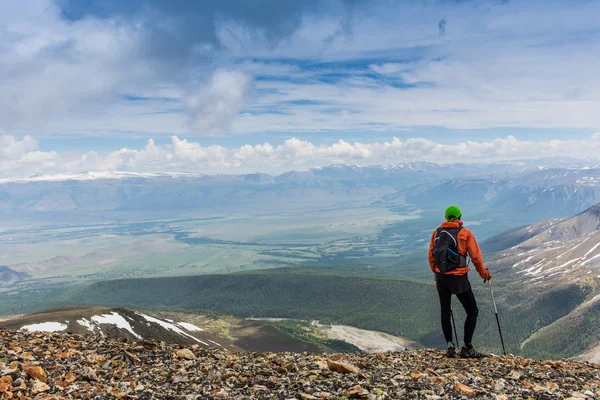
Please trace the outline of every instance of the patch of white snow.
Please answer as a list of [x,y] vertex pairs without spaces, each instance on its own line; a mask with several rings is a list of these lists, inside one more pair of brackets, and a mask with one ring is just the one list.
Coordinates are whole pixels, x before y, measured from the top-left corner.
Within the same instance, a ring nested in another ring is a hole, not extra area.
[[[180,322],[176,324],[187,330],[192,332],[203,331],[203,329],[196,326],[192,324],[184,322]],[[168,320],[166,321],[172,322],[174,322],[170,320]]]
[[593,298],[586,303],[586,305],[592,304],[600,300],[600,294],[593,297]]
[[88,320],[84,318],[82,319],[77,320],[77,323],[87,328],[90,332],[94,333],[95,332],[94,329],[95,326]]
[[135,333],[133,329],[127,320],[122,316],[116,312],[113,311],[111,314],[107,314],[92,316],[91,320],[99,324],[107,324],[116,325],[118,328],[127,330],[129,332],[138,339],[142,339],[142,337],[136,333]]
[[583,259],[586,259],[589,254],[593,252],[599,247],[600,247],[600,243],[598,243],[590,249],[583,257]]
[[567,266],[572,263],[576,262],[580,260],[579,256],[578,258],[573,259],[566,262],[567,263],[562,264],[559,266],[550,268],[546,271],[547,273],[553,271],[558,270],[556,269],[561,269]]
[[34,324],[28,325],[21,327],[21,330],[27,329],[29,331],[47,332],[51,332],[64,331],[68,326],[64,324],[57,322],[43,322],[45,323]]
[[155,323],[159,325],[168,330],[170,330],[180,335],[188,337],[206,346],[210,347],[209,344],[183,331],[175,325],[165,321],[140,313],[136,313],[146,319],[147,321]]
[[557,256],[557,259],[561,258],[561,257],[567,253],[568,253],[574,250],[581,245],[587,241],[590,237],[585,238],[585,239],[575,246],[569,249],[561,254]]
[[598,254],[589,259],[581,263],[581,266],[585,265],[594,260],[595,259],[600,258],[600,254]]

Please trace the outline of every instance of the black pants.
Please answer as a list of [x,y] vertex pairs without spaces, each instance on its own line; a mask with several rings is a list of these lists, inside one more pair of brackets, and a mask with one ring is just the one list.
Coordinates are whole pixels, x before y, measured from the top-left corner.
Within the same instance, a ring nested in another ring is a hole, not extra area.
[[453,342],[452,338],[451,311],[451,300],[453,293],[457,296],[467,315],[464,326],[464,340],[465,346],[470,347],[475,329],[479,310],[472,290],[470,284],[466,275],[460,277],[437,274],[436,276],[437,288],[439,296],[441,309],[441,322],[442,328],[446,342]]

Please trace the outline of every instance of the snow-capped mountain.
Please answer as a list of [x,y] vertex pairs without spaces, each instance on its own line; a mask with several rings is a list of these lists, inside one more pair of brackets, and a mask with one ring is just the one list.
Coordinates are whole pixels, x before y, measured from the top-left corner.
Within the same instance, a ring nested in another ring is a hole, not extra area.
[[600,167],[586,167],[574,169],[551,169],[520,173],[502,177],[463,177],[418,185],[407,190],[406,201],[412,204],[417,204],[422,208],[439,209],[444,207],[450,198],[454,204],[461,204],[462,208],[470,210],[470,215],[482,213],[489,219],[497,219],[501,221],[516,215],[524,215],[525,219],[522,224],[530,223],[550,217],[569,217],[600,202]]
[[573,217],[560,220],[554,219],[513,230],[489,239],[483,248],[495,241],[500,251],[492,255],[487,252],[487,265],[493,272],[496,278],[500,300],[507,311],[505,318],[511,318],[515,307],[536,308],[540,311],[530,316],[536,329],[526,332],[531,336],[520,343],[521,351],[543,357],[551,353],[568,356],[581,353],[584,360],[597,361],[600,354],[600,349],[597,345],[597,333],[600,328],[600,320],[596,317],[600,311],[600,215],[600,203]]
[[109,179],[118,180],[139,178],[143,179],[162,178],[169,178],[192,177],[203,176],[202,174],[186,173],[142,173],[122,171],[92,171],[84,173],[76,173],[48,174],[34,175],[26,177],[20,177],[0,178],[0,184],[13,183],[42,182],[82,181],[100,180]]
[[166,218],[175,210],[206,210],[217,207],[222,212],[255,209],[270,203],[271,210],[301,208],[313,204],[320,208],[360,202],[384,207],[411,206],[421,210],[437,210],[447,207],[449,201],[466,209],[471,218],[511,220],[493,233],[524,224],[551,217],[567,217],[600,202],[600,167],[532,169],[521,162],[497,164],[451,164],[447,165],[418,162],[374,166],[352,165],[337,165],[300,171],[293,171],[275,176],[261,173],[237,175],[207,175],[176,173],[91,172],[86,174],[43,175],[20,179],[13,178],[0,180],[0,214],[11,217],[17,214],[35,214],[34,219],[53,213],[77,214],[108,211],[146,213],[162,212]]
[[[500,265],[508,272],[517,276],[525,283],[532,284],[540,284],[552,281],[573,281],[588,278],[596,280],[600,278],[600,204],[598,204],[569,219],[548,221],[510,232],[504,235],[510,237],[521,236],[524,240],[512,247],[502,250],[494,263]],[[528,238],[523,232],[536,232],[538,233]],[[488,241],[502,240],[502,234]]]

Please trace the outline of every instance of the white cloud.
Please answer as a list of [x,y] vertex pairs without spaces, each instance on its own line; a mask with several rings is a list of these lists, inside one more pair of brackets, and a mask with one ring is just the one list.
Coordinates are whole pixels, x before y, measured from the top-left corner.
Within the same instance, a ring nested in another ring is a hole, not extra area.
[[0,89],[0,123],[7,127],[18,128],[30,127],[38,128],[53,118],[63,119],[64,115],[92,115],[99,106],[115,101],[121,93],[153,76],[152,71],[135,57],[141,44],[135,27],[118,21],[101,21],[90,18],[75,22],[69,22],[63,19],[55,2],[48,0],[35,0],[26,4],[17,0],[8,0],[0,5],[0,14],[5,11],[11,17],[0,30]]
[[377,64],[372,64],[368,67],[373,71],[379,74],[385,75],[392,74],[396,74],[400,72],[405,71],[411,68],[411,65],[406,63],[384,63],[379,65]]
[[[91,16],[75,21],[66,21],[54,0],[5,0],[0,3],[0,126],[20,134],[34,131],[50,135],[79,132],[97,136],[109,132],[140,132],[168,135],[269,132],[288,132],[299,137],[303,131],[395,131],[416,126],[438,126],[461,129],[502,127],[573,128],[597,129],[600,124],[600,84],[596,69],[600,62],[600,41],[596,32],[600,2],[550,2],[542,7],[536,2],[447,2],[374,2],[362,5],[352,14],[308,13],[299,16],[300,26],[280,41],[266,40],[235,18],[220,17],[208,34],[218,37],[223,48],[197,45],[195,54],[176,68],[168,57],[149,58],[146,52],[156,46],[144,35],[148,22],[142,16],[99,19]],[[128,102],[121,97],[127,94],[152,97],[169,97],[174,101],[165,105],[158,101]],[[164,27],[179,26],[176,16],[164,15]],[[441,15],[446,22],[443,38],[438,34]],[[197,76],[208,77],[202,86],[191,84]],[[311,106],[300,106],[293,101],[312,100]],[[339,143],[336,152],[348,151],[347,146]],[[127,153],[114,158],[121,161],[132,155]],[[246,108],[256,112],[239,115]]]
[[72,173],[96,171],[229,173],[242,173],[255,172],[278,173],[289,170],[323,166],[338,163],[371,165],[415,161],[428,161],[441,163],[506,161],[517,159],[532,159],[550,157],[584,156],[597,158],[600,153],[600,141],[597,134],[588,139],[572,140],[520,141],[513,136],[480,142],[470,141],[449,145],[422,138],[412,138],[404,140],[393,138],[389,141],[364,143],[340,140],[328,145],[318,145],[292,137],[276,147],[268,143],[253,145],[247,144],[233,149],[215,145],[204,147],[201,143],[173,136],[169,144],[158,145],[150,139],[144,148],[138,149],[124,148],[103,154],[93,150],[82,154],[71,152],[63,153],[39,151],[36,147],[37,143],[31,136],[20,140],[8,135],[0,136],[0,143],[5,143],[10,151],[0,153],[0,177],[23,177],[33,174]]
[[196,92],[187,97],[186,104],[190,118],[190,124],[193,130],[202,133],[213,133],[228,130],[231,126],[235,117],[245,104],[253,90],[252,78],[244,72],[231,70],[218,69],[214,72],[209,81]]
[[12,136],[3,134],[5,135],[0,136],[0,159],[16,159],[20,158],[29,151],[38,148],[38,141],[28,135],[23,138],[24,139],[19,140]]

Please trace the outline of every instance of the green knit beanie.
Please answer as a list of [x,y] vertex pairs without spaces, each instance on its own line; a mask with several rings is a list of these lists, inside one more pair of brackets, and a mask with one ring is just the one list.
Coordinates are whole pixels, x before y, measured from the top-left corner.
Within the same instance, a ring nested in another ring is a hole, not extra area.
[[453,205],[447,208],[445,212],[445,219],[450,222],[461,218],[462,216],[462,212],[457,206]]

